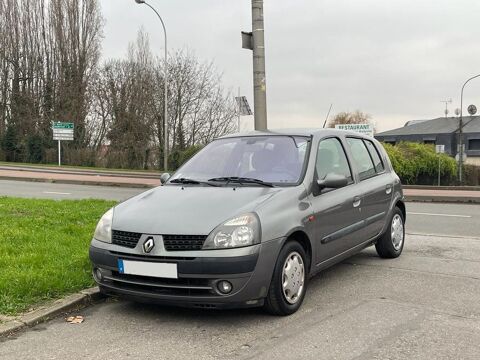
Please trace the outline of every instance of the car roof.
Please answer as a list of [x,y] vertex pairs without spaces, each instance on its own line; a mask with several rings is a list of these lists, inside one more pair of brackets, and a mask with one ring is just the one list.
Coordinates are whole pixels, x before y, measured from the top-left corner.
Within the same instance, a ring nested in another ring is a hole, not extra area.
[[329,129],[317,128],[298,128],[294,129],[274,129],[262,131],[256,131],[240,132],[223,136],[219,139],[226,138],[238,137],[259,136],[273,136],[277,135],[290,136],[299,136],[316,137],[348,135],[370,139],[374,139],[371,137],[351,131],[342,130],[327,128]]

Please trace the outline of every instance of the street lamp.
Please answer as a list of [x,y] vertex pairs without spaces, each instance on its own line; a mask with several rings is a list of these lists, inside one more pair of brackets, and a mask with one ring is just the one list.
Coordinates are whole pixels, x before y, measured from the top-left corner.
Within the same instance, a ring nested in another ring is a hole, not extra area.
[[458,141],[459,145],[459,170],[458,168],[459,180],[460,184],[462,184],[463,172],[463,99],[464,89],[467,84],[468,83],[472,80],[476,78],[480,77],[480,74],[478,74],[466,80],[462,87],[461,92],[461,103],[460,110],[459,131],[459,137]]
[[138,4],[144,4],[153,10],[159,19],[162,25],[164,32],[165,43],[164,74],[164,167],[164,171],[168,171],[168,60],[167,37],[167,33],[165,24],[162,18],[156,9],[144,0],[134,0]]

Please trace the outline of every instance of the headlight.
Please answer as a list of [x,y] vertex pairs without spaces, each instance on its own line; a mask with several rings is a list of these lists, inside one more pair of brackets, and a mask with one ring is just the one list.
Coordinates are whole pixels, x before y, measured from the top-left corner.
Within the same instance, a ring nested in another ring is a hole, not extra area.
[[203,249],[218,249],[235,248],[249,246],[260,243],[260,223],[256,214],[250,213],[233,218],[225,222],[219,226],[209,235],[204,244]]
[[98,223],[95,231],[94,236],[95,239],[103,242],[110,243],[112,242],[111,237],[112,230],[113,212],[113,208],[109,210],[102,216],[102,217]]

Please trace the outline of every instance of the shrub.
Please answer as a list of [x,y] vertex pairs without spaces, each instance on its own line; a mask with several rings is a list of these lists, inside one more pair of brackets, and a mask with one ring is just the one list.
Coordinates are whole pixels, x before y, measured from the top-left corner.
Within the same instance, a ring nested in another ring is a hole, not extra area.
[[194,145],[189,147],[184,150],[175,150],[169,154],[169,168],[172,170],[176,170],[203,148],[203,146],[199,145]]
[[433,185],[437,183],[438,175],[438,163],[440,157],[441,173],[441,182],[445,185],[451,184],[455,181],[457,168],[455,160],[446,154],[437,154],[433,145],[410,142],[401,142],[396,145],[384,144],[383,145],[391,160],[392,165],[404,184]]
[[34,134],[36,135],[29,136],[27,142],[27,162],[32,163],[41,163],[44,159],[44,148],[43,139],[40,135]]

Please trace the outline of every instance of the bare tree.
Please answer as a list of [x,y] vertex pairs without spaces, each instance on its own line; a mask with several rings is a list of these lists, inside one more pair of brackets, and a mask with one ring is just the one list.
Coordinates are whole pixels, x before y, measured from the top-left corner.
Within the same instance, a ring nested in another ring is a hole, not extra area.
[[343,112],[336,114],[333,118],[329,123],[329,127],[333,128],[337,125],[342,124],[373,124],[372,120],[371,115],[364,113],[359,110],[352,112]]

